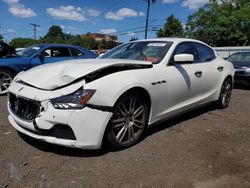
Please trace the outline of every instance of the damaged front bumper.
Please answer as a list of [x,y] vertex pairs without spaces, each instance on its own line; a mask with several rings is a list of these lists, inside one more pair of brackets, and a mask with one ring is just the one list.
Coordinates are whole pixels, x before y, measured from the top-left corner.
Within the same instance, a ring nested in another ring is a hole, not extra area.
[[[40,104],[40,110],[36,117],[32,119],[26,118],[31,116],[25,112],[19,111],[15,109],[15,105],[11,104],[9,96],[8,103],[9,121],[15,129],[22,133],[34,138],[54,144],[61,145],[69,147],[87,149],[99,149],[101,146],[104,133],[107,125],[113,113],[111,112],[85,107],[79,110],[65,110],[55,109],[50,102],[50,100],[38,101]],[[10,94],[22,99],[27,100],[26,96],[32,96],[32,94],[26,95],[22,94],[17,96],[18,91],[15,90],[21,86],[17,83],[16,87],[9,87]],[[40,96],[39,93],[40,90],[36,89],[36,95],[30,100],[34,100],[35,96]],[[28,103],[25,108],[32,108]],[[23,91],[28,90],[26,85]],[[22,117],[19,115],[22,114]]]

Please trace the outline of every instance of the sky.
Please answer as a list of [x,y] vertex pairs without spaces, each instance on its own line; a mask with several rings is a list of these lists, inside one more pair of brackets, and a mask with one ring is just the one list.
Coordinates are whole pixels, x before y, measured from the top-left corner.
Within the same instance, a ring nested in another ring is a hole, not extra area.
[[[41,25],[37,29],[37,37],[42,37],[47,33],[50,26],[55,25],[61,26],[63,32],[73,34],[84,34],[88,32],[109,34],[118,36],[118,41],[123,42],[128,42],[133,37],[140,39],[144,38],[145,19],[146,19],[147,4],[145,0],[0,0],[0,34],[2,34],[7,42],[14,38],[18,37],[33,38],[33,28],[30,23]],[[210,0],[156,0],[156,2],[150,6],[149,29],[148,38],[152,38],[156,37],[156,31],[152,30],[159,29],[165,22],[167,17],[173,14],[185,24],[187,20],[188,15],[192,14]]]

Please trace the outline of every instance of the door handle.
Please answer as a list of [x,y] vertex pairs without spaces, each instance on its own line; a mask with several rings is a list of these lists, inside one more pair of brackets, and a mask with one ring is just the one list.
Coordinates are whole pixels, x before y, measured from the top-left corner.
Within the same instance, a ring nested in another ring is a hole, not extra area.
[[200,77],[202,76],[202,71],[196,71],[195,74],[195,76]]
[[225,67],[221,66],[216,69],[220,72],[222,72],[224,68]]

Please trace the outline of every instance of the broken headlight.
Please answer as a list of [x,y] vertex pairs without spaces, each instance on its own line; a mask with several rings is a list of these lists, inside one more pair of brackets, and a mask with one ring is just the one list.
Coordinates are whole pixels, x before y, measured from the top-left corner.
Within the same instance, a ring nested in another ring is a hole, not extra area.
[[92,97],[95,92],[95,90],[87,90],[81,89],[71,94],[59,97],[56,98],[51,100],[51,102],[54,108],[59,109],[82,109],[86,104],[88,100]]

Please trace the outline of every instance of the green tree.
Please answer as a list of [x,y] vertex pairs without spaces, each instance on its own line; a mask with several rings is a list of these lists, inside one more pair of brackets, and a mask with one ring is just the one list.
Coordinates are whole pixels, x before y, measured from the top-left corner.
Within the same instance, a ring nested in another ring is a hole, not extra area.
[[157,33],[157,37],[183,37],[184,35],[184,31],[183,26],[180,20],[174,17],[174,15],[172,15],[168,17],[165,24],[164,23],[164,27],[159,29]]
[[212,0],[202,8],[201,8],[195,13],[189,16],[186,28],[187,33],[186,33],[188,37],[198,39],[203,41],[213,46],[235,46],[250,45],[250,0],[222,0],[219,4],[217,0]]
[[98,47],[98,49],[107,49],[107,41],[103,39],[103,40],[100,41]]
[[67,36],[62,32],[62,28],[60,26],[52,25],[49,29],[49,30],[46,35],[40,40],[44,43],[65,43],[65,39]]
[[4,39],[2,35],[0,33],[0,41],[4,41],[2,40]]
[[11,40],[9,44],[14,47],[17,48],[21,48],[28,47],[32,45],[40,43],[38,40],[36,40],[28,38],[15,38]]

